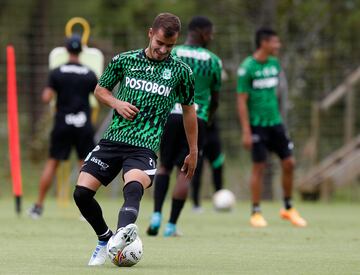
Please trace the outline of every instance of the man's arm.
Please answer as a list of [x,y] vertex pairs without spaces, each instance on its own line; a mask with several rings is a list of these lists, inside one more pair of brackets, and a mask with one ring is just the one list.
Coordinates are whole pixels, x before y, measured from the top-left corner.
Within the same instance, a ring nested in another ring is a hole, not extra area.
[[106,105],[111,108],[115,109],[121,116],[128,120],[132,121],[135,117],[136,115],[139,111],[137,107],[127,102],[116,99],[113,95],[112,92],[105,88],[98,85],[97,85],[95,89],[94,95],[98,101]]
[[198,131],[197,118],[195,109],[194,105],[182,105],[183,113],[183,122],[189,147],[189,153],[185,159],[184,164],[181,169],[181,171],[186,172],[186,176],[189,180],[192,178],[196,168],[197,163],[198,151],[197,141],[198,137]]
[[50,103],[50,102],[53,98],[55,94],[55,90],[53,88],[49,87],[45,87],[42,93],[42,99],[43,103],[48,104],[46,103]]
[[249,120],[248,109],[247,104],[248,98],[248,94],[246,93],[240,93],[238,94],[237,95],[237,104],[238,114],[241,124],[243,134],[242,135],[242,141],[243,145],[246,149],[250,149],[252,146],[252,135]]
[[219,103],[219,92],[217,91],[211,91],[211,99],[209,109],[209,123],[207,124],[211,124],[213,120],[214,116],[215,113],[218,107]]

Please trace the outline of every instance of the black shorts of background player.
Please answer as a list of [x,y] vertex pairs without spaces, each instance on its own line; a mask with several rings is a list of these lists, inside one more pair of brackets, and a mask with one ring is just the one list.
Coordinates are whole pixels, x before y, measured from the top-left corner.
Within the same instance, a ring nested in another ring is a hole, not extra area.
[[206,127],[204,138],[203,152],[198,161],[198,165],[191,183],[193,207],[193,211],[196,213],[202,213],[203,211],[201,204],[200,193],[202,176],[204,161],[207,160],[210,166],[212,175],[212,181],[214,192],[218,191],[223,188],[223,170],[225,157],[222,151],[221,144],[221,140],[216,118],[214,117],[212,123]]
[[[184,161],[182,168],[183,173],[188,180],[192,178],[197,162],[197,122],[194,104],[194,78],[190,67],[180,60],[171,55],[171,51],[177,40],[180,30],[180,21],[178,17],[169,13],[162,13],[157,16],[148,32],[149,44],[145,49],[140,49],[118,54],[110,62],[100,79],[95,91],[96,98],[102,103],[113,109],[113,118],[101,141],[88,156],[82,168],[73,194],[76,204],[84,217],[97,235],[98,243],[87,265],[101,265],[105,263],[108,251],[116,255],[137,238],[138,230],[136,223],[144,190],[150,186],[156,170],[156,157],[155,153],[159,148],[163,129],[169,114],[176,101],[180,101],[183,110],[184,126],[188,142],[189,152]],[[123,169],[124,186],[123,190],[124,202],[118,213],[118,221],[115,235],[105,222],[100,205],[94,197],[99,188],[108,184]],[[117,92],[113,95],[112,90],[119,83]]]
[[29,216],[35,219],[42,215],[45,197],[51,185],[60,162],[69,158],[72,147],[75,147],[80,167],[84,159],[94,146],[94,132],[90,117],[90,110],[89,95],[94,92],[97,82],[97,78],[94,72],[79,63],[79,55],[82,49],[81,39],[79,35],[74,35],[66,41],[66,47],[69,54],[69,62],[57,68],[50,72],[47,86],[42,93],[42,102],[49,103],[56,94],[56,113],[54,119],[54,125],[50,137],[50,142],[49,157],[46,163],[41,176],[39,186],[39,194],[36,202],[29,210]]

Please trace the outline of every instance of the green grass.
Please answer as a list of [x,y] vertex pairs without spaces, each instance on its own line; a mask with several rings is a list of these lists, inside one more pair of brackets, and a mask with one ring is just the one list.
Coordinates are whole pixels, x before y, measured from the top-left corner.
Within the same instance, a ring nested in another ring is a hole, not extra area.
[[[144,247],[144,256],[139,264],[130,268],[120,269],[107,262],[105,266],[92,268],[85,266],[97,241],[92,230],[87,223],[78,221],[79,215],[74,205],[62,209],[57,207],[55,200],[51,199],[47,201],[44,217],[36,221],[31,220],[24,215],[18,218],[14,213],[13,200],[0,198],[0,238],[1,242],[0,257],[0,274],[117,274],[125,272],[131,274],[307,274],[360,274],[360,221],[359,217],[360,205],[343,203],[323,204],[296,204],[309,222],[309,228],[295,228],[285,221],[280,220],[278,216],[279,203],[263,203],[263,210],[270,227],[263,229],[253,229],[248,224],[249,206],[247,202],[240,202],[232,213],[217,213],[213,211],[209,202],[205,203],[205,212],[201,215],[191,213],[189,204],[185,207],[179,225],[184,237],[166,239],[162,237],[148,237],[145,233],[152,207],[151,201],[146,198],[142,203],[138,223]],[[115,200],[102,197],[99,202],[103,205],[104,215],[113,229],[116,223],[117,211],[123,200]],[[25,201],[24,208],[29,207],[31,202]],[[164,212],[168,217],[168,201]]]

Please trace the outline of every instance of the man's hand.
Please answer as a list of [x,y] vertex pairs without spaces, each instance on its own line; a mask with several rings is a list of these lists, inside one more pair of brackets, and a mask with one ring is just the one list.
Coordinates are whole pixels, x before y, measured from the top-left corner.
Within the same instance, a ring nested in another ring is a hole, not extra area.
[[117,100],[115,104],[114,109],[124,118],[128,120],[133,121],[139,111],[139,109],[135,106],[127,102],[123,101]]
[[247,149],[251,149],[252,147],[252,136],[250,132],[244,132],[242,136],[242,140],[243,146]]
[[181,171],[186,173],[186,178],[190,179],[193,177],[197,164],[198,152],[196,151],[192,152],[190,152],[186,157],[184,161],[184,163],[181,169]]

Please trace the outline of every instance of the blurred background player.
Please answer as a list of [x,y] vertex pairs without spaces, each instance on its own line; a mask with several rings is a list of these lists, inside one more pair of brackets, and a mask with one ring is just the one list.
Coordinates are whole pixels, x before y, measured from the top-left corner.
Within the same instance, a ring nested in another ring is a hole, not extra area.
[[89,95],[94,92],[97,82],[97,78],[94,72],[87,67],[80,64],[79,59],[79,55],[82,50],[81,39],[79,35],[74,35],[66,40],[66,48],[69,54],[69,62],[51,71],[48,79],[48,83],[42,94],[42,101],[48,105],[56,94],[56,112],[54,118],[54,124],[50,138],[50,143],[49,158],[46,163],[40,179],[38,200],[29,210],[29,216],[35,219],[42,215],[45,197],[52,183],[60,162],[68,159],[73,145],[76,149],[80,167],[83,163],[84,159],[94,146],[94,132],[91,120],[91,112],[89,100]]
[[221,147],[221,142],[217,119],[215,115],[207,125],[205,133],[204,138],[203,154],[199,158],[198,165],[191,183],[193,206],[192,210],[196,213],[202,213],[203,211],[201,206],[200,195],[203,166],[205,159],[207,159],[211,168],[212,178],[213,187],[215,192],[223,188],[223,169],[225,156],[222,152]]
[[[221,72],[222,68],[221,61],[217,56],[205,48],[213,37],[213,24],[208,18],[201,16],[195,16],[189,23],[187,36],[185,44],[174,48],[173,53],[190,66],[195,76],[195,103],[197,111],[199,133],[198,138],[198,145],[200,152],[203,145],[206,123],[211,120],[218,104],[218,94],[221,84]],[[182,109],[180,105],[176,104],[168,119],[160,147],[160,157],[161,163],[155,179],[154,204],[154,211],[151,217],[150,225],[147,231],[148,235],[157,235],[161,224],[162,216],[162,207],[168,190],[170,175],[174,166],[180,167],[189,149],[186,143],[186,139],[182,119]],[[164,237],[177,236],[176,224],[187,197],[190,181],[187,179],[182,171],[178,168],[176,184],[173,190],[170,217],[164,231]]]
[[279,81],[279,75],[281,68],[277,58],[281,45],[280,39],[275,31],[267,28],[261,28],[256,33],[255,38],[256,50],[253,55],[246,58],[240,66],[238,70],[237,103],[239,116],[242,128],[242,140],[243,144],[246,149],[251,149],[253,164],[251,178],[252,206],[252,212],[250,222],[253,227],[264,227],[268,225],[261,213],[260,203],[261,191],[264,170],[266,165],[267,150],[272,151],[278,155],[281,160],[282,174],[283,199],[284,207],[279,211],[282,218],[290,220],[294,225],[302,227],[306,226],[306,222],[299,214],[293,206],[291,201],[293,184],[294,159],[292,155],[293,144],[289,139],[281,118],[276,91]]
[[[123,190],[124,202],[119,211],[118,217],[117,232],[113,237],[109,251],[116,253],[135,240],[137,236],[137,227],[134,223],[137,219],[141,200],[143,195],[144,189],[150,187],[156,171],[156,156],[155,152],[159,149],[160,141],[165,123],[177,99],[182,106],[185,130],[189,147],[188,155],[183,159],[182,174],[189,181],[192,177],[196,167],[198,151],[197,144],[197,126],[196,113],[194,105],[194,78],[191,70],[188,65],[171,55],[171,51],[177,40],[180,30],[180,21],[177,16],[167,13],[162,13],[157,16],[148,32],[149,43],[147,48],[119,54],[114,57],[101,77],[95,91],[96,98],[104,104],[114,109],[113,118],[103,137],[86,159],[81,171],[74,193],[74,199],[82,214],[92,227],[98,237],[98,243],[89,261],[89,265],[104,265],[107,256],[106,249],[107,243],[112,236],[112,232],[105,222],[100,206],[94,197],[101,185],[107,186],[123,169],[124,186]],[[116,97],[112,94],[112,90],[120,82]]]

